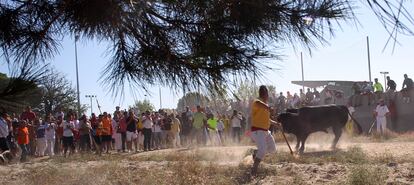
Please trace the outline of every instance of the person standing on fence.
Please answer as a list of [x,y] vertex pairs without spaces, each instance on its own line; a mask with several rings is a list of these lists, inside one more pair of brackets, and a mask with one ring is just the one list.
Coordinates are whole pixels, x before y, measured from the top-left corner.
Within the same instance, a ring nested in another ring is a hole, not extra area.
[[411,98],[410,94],[412,87],[413,89],[414,83],[413,81],[410,77],[409,79],[407,74],[404,74],[404,79],[401,92],[402,92],[404,102],[406,103],[410,103],[411,102]]
[[396,90],[396,84],[394,80],[390,79],[390,76],[388,76],[386,77],[387,81],[387,89],[386,87],[387,92],[395,92]]
[[375,78],[374,80],[374,84],[373,86],[374,88],[374,92],[376,96],[377,101],[379,99],[381,99],[381,95],[384,91],[384,89],[381,83],[379,81],[378,83],[378,78]]

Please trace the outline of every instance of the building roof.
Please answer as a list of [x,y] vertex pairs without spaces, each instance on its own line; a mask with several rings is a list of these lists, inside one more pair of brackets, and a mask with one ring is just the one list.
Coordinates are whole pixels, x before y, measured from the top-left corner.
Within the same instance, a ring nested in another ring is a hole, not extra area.
[[365,81],[347,81],[329,80],[326,80],[322,81],[292,81],[293,84],[307,87],[312,88],[323,87],[328,85],[335,86],[352,87],[353,83],[355,83],[355,82],[361,85],[362,85],[369,82]]

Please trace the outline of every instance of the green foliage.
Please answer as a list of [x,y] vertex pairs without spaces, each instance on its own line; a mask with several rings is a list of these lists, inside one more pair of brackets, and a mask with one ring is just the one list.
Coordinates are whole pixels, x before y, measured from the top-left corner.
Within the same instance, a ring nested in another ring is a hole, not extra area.
[[141,100],[137,101],[136,101],[134,105],[129,107],[131,109],[138,110],[140,114],[141,113],[142,113],[146,111],[154,111],[155,109],[154,105],[148,100],[146,99],[142,101]]
[[[10,61],[20,62],[31,61],[35,63],[54,56],[59,50],[63,35],[79,35],[81,39],[96,39],[110,42],[108,51],[111,58],[103,74],[106,81],[110,82],[112,89],[117,90],[127,82],[131,82],[136,85],[159,84],[196,89],[200,85],[215,87],[225,84],[233,79],[255,75],[260,75],[267,66],[258,59],[271,58],[279,59],[277,55],[271,52],[274,48],[269,43],[300,45],[311,47],[320,42],[326,43],[326,36],[331,36],[339,21],[353,18],[352,7],[347,0],[314,0],[306,1],[286,0],[267,0],[245,1],[224,0],[220,1],[212,0],[194,1],[190,0],[170,1],[91,0],[85,1],[0,1],[0,46],[5,57]],[[28,16],[34,20],[27,20]]]
[[199,105],[203,107],[209,104],[210,103],[210,99],[206,96],[200,93],[196,92],[189,92],[191,93],[187,93],[184,97],[182,97],[178,100],[177,109],[178,110],[184,110],[186,106],[193,108]]
[[[343,23],[356,18],[354,7],[358,7],[357,1],[347,0],[265,0],[246,1],[238,0],[181,0],[177,1],[87,0],[66,0],[16,1],[0,1],[0,44],[1,52],[7,62],[19,64],[27,68],[52,57],[58,52],[63,41],[62,37],[66,35],[109,42],[108,54],[111,58],[104,71],[103,81],[111,87],[113,92],[123,92],[125,82],[137,87],[144,87],[149,84],[162,84],[177,88],[194,89],[201,86],[206,86],[210,89],[216,89],[228,83],[254,76],[260,76],[270,67],[259,59],[268,58],[279,60],[279,56],[272,51],[289,43],[292,47],[303,46],[310,49],[321,43],[325,43]],[[405,0],[363,0],[374,12],[390,34],[390,39],[395,39],[399,33],[414,35],[410,28],[414,23]]]
[[17,70],[11,72],[11,77],[9,77],[5,74],[0,74],[0,109],[3,109],[8,112],[20,113],[23,109],[26,106],[40,103],[41,90],[38,86],[39,81],[42,79],[47,70],[47,66],[37,67],[32,66],[28,67],[22,67]]

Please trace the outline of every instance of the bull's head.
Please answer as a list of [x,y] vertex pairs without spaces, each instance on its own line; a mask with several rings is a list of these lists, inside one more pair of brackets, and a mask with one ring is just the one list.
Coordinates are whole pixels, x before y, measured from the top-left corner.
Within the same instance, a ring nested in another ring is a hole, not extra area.
[[299,114],[293,113],[285,112],[287,113],[282,113],[277,116],[276,121],[282,125],[284,131],[290,133],[292,133],[294,130],[298,130],[296,129],[295,128],[300,125],[298,125],[298,115]]

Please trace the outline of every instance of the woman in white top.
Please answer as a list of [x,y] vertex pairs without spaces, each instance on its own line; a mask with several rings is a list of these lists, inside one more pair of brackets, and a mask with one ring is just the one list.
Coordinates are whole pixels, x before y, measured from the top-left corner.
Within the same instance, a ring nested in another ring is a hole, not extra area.
[[67,157],[67,155],[66,155],[69,148],[69,147],[71,148],[71,152],[69,153],[73,154],[75,150],[74,141],[74,133],[75,127],[74,116],[72,115],[68,115],[68,120],[63,122],[63,137],[62,139],[64,151],[64,156]]
[[142,119],[143,126],[144,144],[144,151],[147,151],[151,149],[151,145],[152,129],[153,124],[151,116],[149,111],[146,111],[146,112]]

